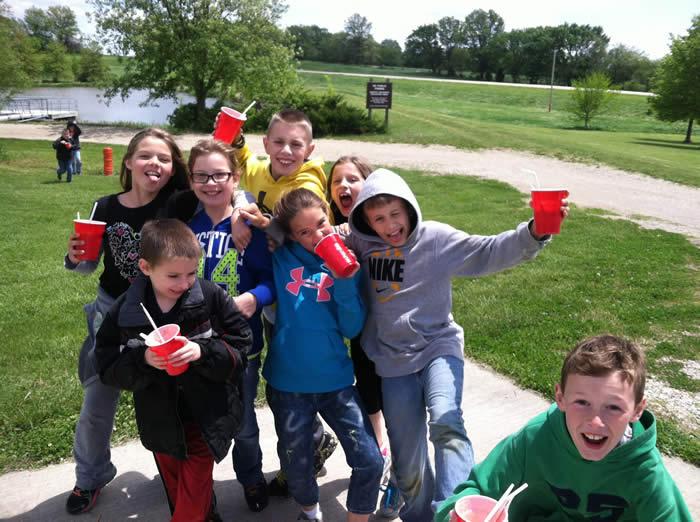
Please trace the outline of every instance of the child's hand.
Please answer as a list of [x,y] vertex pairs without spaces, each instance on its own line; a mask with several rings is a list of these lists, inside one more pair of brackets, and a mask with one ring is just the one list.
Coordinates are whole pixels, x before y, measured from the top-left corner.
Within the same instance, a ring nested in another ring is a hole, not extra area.
[[156,354],[151,348],[148,348],[145,353],[145,360],[147,364],[159,370],[165,370],[167,363],[167,358]]
[[[561,215],[563,220],[567,218],[569,214],[569,204],[568,199],[563,199],[562,204],[560,208]],[[531,228],[531,232],[535,240],[540,240],[546,236],[544,235],[540,235],[537,231],[536,226],[536,222],[535,224],[534,220]],[[531,199],[529,202],[529,206],[533,209],[533,203]]]
[[262,229],[267,228],[270,223],[270,219],[263,214],[255,203],[252,203],[246,207],[240,208],[240,216],[244,219],[249,222],[249,224]]
[[247,319],[251,317],[255,312],[257,308],[257,299],[251,292],[245,292],[237,296],[233,300],[241,314]]
[[[221,112],[219,111],[216,116],[215,118],[214,125],[214,131],[212,131],[212,138],[218,125],[219,120],[220,118]],[[238,139],[241,135],[241,131],[240,129],[230,144],[234,144]]]
[[187,344],[170,355],[168,361],[171,366],[177,367],[200,359],[201,355],[201,347],[197,344],[183,337],[179,336],[175,339],[183,339],[187,341]]
[[237,251],[242,252],[247,247],[251,240],[252,236],[252,232],[241,216],[239,209],[235,209],[231,217],[232,238],[234,242],[234,245]]
[[68,257],[71,262],[76,266],[81,260],[77,257],[84,254],[83,245],[85,244],[83,240],[79,239],[80,235],[78,233],[72,232],[69,238],[68,247]]
[[360,269],[359,262],[357,262],[357,258],[355,254],[352,250],[348,249],[348,252],[351,256],[355,262],[354,268],[351,273],[350,273],[344,277],[342,277],[337,274],[329,267],[328,268],[335,279],[340,279],[345,278],[349,279],[353,277]]

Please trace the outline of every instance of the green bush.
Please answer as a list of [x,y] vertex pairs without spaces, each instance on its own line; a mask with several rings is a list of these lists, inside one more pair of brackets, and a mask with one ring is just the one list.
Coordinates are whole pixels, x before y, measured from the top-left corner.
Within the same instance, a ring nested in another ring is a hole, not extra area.
[[168,116],[168,121],[171,126],[178,130],[186,130],[209,133],[213,131],[213,125],[216,117],[223,103],[218,101],[211,107],[205,109],[202,119],[198,122],[195,117],[195,112],[196,104],[192,103],[179,106],[173,113]]
[[[284,108],[295,108],[305,112],[312,122],[315,138],[330,135],[364,134],[382,131],[382,127],[379,123],[369,119],[365,111],[358,107],[350,105],[343,96],[330,90],[322,94],[316,94],[303,89],[289,94],[282,99],[273,96],[260,98],[256,107],[248,112],[248,119],[245,124],[245,131],[266,131],[271,115]],[[197,128],[194,123],[194,104],[182,105],[169,116],[169,123],[178,130],[194,130],[204,132],[211,132],[215,117],[223,103],[219,101],[213,107],[206,110],[204,121],[212,123],[205,128]],[[241,109],[246,102],[233,102],[234,107]]]

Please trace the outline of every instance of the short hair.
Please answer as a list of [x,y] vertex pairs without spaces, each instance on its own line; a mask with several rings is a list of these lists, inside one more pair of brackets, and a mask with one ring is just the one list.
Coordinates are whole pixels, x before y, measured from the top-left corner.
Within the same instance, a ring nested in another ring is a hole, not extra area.
[[298,212],[307,208],[321,208],[327,216],[329,212],[327,202],[310,190],[303,188],[299,188],[284,193],[283,195],[274,206],[274,216],[276,220],[280,225],[287,236],[291,235],[291,222]]
[[266,134],[269,134],[274,125],[279,122],[283,122],[289,124],[295,124],[303,126],[308,132],[310,142],[313,138],[313,129],[311,121],[303,111],[297,109],[287,108],[288,109],[283,109],[274,114],[270,119],[267,129]]
[[146,261],[152,266],[156,266],[161,262],[180,257],[188,259],[199,259],[202,253],[202,249],[198,240],[190,228],[180,220],[167,218],[151,220],[145,223],[141,230],[140,249],[140,257]]
[[388,194],[378,194],[367,199],[363,204],[363,212],[368,209],[372,209],[385,206],[392,203],[397,200],[402,201],[404,205],[408,206],[408,204],[404,199],[394,195]]
[[232,146],[221,141],[212,138],[208,138],[199,141],[191,148],[187,164],[191,175],[195,162],[200,156],[204,156],[215,153],[219,153],[224,156],[227,160],[232,173],[240,173],[240,167],[235,155],[235,151]]
[[585,376],[603,377],[619,371],[624,380],[630,383],[633,387],[636,405],[640,403],[644,397],[646,376],[645,359],[644,353],[636,344],[629,340],[609,334],[604,334],[587,338],[576,345],[565,358],[561,371],[560,384],[562,393],[565,389],[567,377],[573,374]]

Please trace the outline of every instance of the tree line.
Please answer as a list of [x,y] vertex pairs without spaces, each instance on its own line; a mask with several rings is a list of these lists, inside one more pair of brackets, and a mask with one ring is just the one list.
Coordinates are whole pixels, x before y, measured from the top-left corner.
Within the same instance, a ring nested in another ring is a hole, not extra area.
[[372,25],[366,17],[354,14],[346,20],[343,32],[333,33],[316,25],[291,25],[288,30],[296,39],[296,58],[301,59],[337,63],[390,66],[403,66],[429,69],[433,74],[491,81],[504,81],[536,83],[549,83],[553,57],[556,50],[556,84],[570,85],[573,80],[597,71],[607,74],[614,84],[626,90],[647,90],[657,63],[640,51],[623,45],[608,49],[609,39],[602,27],[567,23],[556,26],[543,26],[506,31],[504,19],[493,10],[475,9],[462,20],[452,17],[443,17],[434,23],[422,25],[413,30],[404,43],[403,49],[396,40],[387,39],[377,43],[371,35]]

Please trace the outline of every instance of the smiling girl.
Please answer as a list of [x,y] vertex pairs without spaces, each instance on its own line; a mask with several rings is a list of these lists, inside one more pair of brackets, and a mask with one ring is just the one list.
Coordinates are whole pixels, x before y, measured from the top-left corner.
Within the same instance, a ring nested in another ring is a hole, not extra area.
[[[120,176],[122,192],[103,197],[94,204],[90,219],[107,222],[101,249],[105,269],[100,276],[96,300],[85,307],[89,332],[80,351],[78,373],[84,392],[83,403],[75,433],[73,452],[76,463],[76,484],[67,500],[66,509],[71,514],[85,513],[93,507],[101,490],[117,473],[110,456],[110,441],[120,390],[102,384],[97,375],[94,357],[95,336],[104,316],[114,302],[129,286],[139,273],[138,267],[140,231],[144,223],[155,216],[175,190],[187,188],[187,169],[179,148],[170,134],[160,129],[150,128],[139,132],[131,140],[122,161]],[[83,252],[83,241],[77,233],[71,233],[63,266],[69,270],[84,273],[93,273],[97,268],[100,261],[82,261],[78,258]]]

